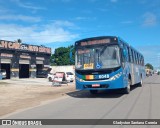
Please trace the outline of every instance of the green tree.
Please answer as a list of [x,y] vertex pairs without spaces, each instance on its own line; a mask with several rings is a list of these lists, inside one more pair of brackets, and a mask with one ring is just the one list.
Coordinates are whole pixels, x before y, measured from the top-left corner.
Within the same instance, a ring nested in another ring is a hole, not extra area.
[[[55,65],[59,66],[64,65],[75,65],[73,64],[75,63],[70,61],[70,55],[69,57],[70,53],[70,49],[74,47],[72,44],[71,46],[65,47],[60,47],[56,49],[55,50],[54,54],[52,54],[50,59],[51,65]],[[75,55],[74,54],[75,54],[73,50],[73,57],[73,59]]]
[[149,63],[148,62],[145,66],[149,69],[152,69],[153,71],[153,66]]

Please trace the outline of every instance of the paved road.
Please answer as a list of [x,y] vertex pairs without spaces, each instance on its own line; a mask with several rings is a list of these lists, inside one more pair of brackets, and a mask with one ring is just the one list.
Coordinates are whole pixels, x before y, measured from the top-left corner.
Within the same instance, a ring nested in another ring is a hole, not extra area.
[[[155,75],[145,79],[144,83],[142,87],[135,86],[131,88],[132,90],[130,94],[128,95],[121,94],[117,92],[113,91],[101,92],[99,94],[95,95],[90,95],[90,93],[86,91],[78,91],[70,93],[68,93],[66,97],[62,99],[57,100],[45,105],[36,107],[19,113],[14,114],[8,117],[8,118],[21,119],[160,119],[160,76],[156,75]],[[124,126],[118,125],[120,126],[86,126],[82,125],[84,126],[47,126],[50,127],[64,127],[62,128],[71,127],[88,127],[86,128],[102,127],[129,128],[127,127],[144,128],[158,128],[159,126],[148,125],[144,125]]]

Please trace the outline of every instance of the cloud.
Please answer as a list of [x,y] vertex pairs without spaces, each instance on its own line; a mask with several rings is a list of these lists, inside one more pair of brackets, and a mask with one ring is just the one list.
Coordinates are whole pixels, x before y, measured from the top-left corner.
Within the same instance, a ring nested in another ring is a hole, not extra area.
[[67,42],[72,40],[78,37],[78,34],[75,34],[69,31],[68,27],[75,25],[67,21],[56,21],[51,24],[43,25],[39,26],[41,25],[35,26],[37,25],[26,27],[27,26],[23,26],[12,24],[0,24],[0,39],[6,40],[10,40],[13,41],[19,39],[19,38],[22,39],[23,42],[29,43],[40,44],[44,43],[47,44],[57,42],[55,43],[62,42]]
[[86,20],[84,21],[89,20],[96,20],[98,18],[94,17],[85,17],[81,16],[83,17],[80,16],[78,17],[76,17],[75,20]]
[[87,20],[89,18],[87,17],[77,17],[74,19],[79,20]]
[[154,14],[150,12],[148,12],[144,14],[143,17],[144,19],[143,26],[155,26],[157,23],[157,16]]
[[41,21],[41,18],[40,17],[36,17],[21,15],[1,15],[0,18],[0,20],[4,20],[15,21],[19,21],[17,20],[24,21],[33,22],[37,22]]
[[10,12],[12,10],[6,9],[0,6],[0,14],[2,14]]
[[160,66],[160,52],[159,48],[160,50],[160,45],[147,45],[143,46],[140,46],[136,48],[143,54],[145,59],[145,63],[149,63],[153,65],[155,67],[156,67]]
[[[8,8],[6,7],[4,3],[5,1],[2,3],[0,1],[0,15],[2,16],[3,15],[7,15],[11,13],[13,13],[17,10],[13,10],[12,7]],[[9,3],[8,4],[9,6]]]
[[55,20],[54,23],[55,26],[64,26],[71,27],[75,27],[75,25],[71,22],[67,21]]
[[46,8],[34,5],[33,4],[28,2],[28,4],[26,1],[26,4],[23,0],[23,2],[19,0],[13,0],[11,1],[15,3],[20,7],[34,10],[45,10]]

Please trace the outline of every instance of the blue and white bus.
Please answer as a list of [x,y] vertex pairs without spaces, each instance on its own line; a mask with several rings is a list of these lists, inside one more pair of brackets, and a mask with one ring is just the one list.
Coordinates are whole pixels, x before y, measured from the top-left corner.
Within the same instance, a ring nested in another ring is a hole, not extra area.
[[75,69],[76,85],[76,89],[81,90],[89,90],[91,94],[96,94],[99,90],[118,89],[122,89],[127,95],[130,91],[130,86],[133,85],[138,84],[142,86],[143,79],[145,78],[145,74],[144,59],[143,55],[120,38],[115,36],[102,36],[100,37],[96,37],[84,39],[75,42]]

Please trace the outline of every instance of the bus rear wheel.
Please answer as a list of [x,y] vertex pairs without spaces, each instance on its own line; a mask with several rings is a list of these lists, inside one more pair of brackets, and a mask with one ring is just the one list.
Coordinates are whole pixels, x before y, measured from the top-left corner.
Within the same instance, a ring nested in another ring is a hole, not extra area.
[[142,87],[143,85],[143,80],[141,76],[141,82],[140,80],[139,86]]
[[90,94],[97,94],[98,92],[98,90],[90,90]]

